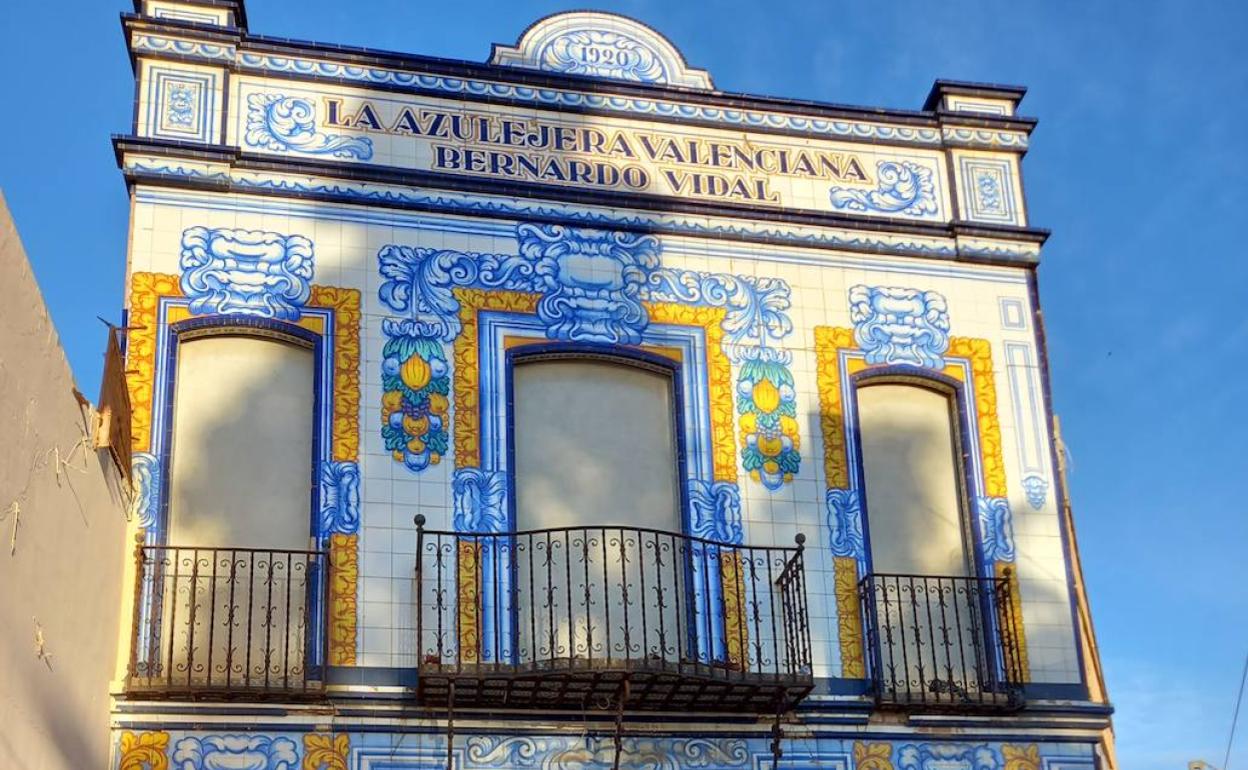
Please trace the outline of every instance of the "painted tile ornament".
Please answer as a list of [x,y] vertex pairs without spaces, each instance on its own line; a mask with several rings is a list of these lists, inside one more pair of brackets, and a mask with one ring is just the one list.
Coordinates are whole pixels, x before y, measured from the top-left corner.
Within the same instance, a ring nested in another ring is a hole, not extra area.
[[382,435],[387,450],[391,452],[393,459],[414,472],[439,463],[447,451],[449,440],[447,427],[450,383],[449,368],[441,342],[433,337],[401,334],[391,335],[383,349],[382,378],[384,391],[382,399]]
[[737,410],[739,415],[741,454],[744,468],[751,477],[773,491],[792,479],[800,467],[800,440],[796,415],[796,396],[793,378],[782,351],[762,347],[742,349],[742,361],[737,386]]

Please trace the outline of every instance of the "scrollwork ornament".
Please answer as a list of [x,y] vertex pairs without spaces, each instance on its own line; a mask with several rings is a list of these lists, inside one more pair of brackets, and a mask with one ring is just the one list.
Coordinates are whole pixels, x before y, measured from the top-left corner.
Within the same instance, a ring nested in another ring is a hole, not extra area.
[[825,504],[827,520],[830,532],[830,548],[834,556],[861,558],[864,553],[864,542],[861,527],[861,506],[858,490],[829,488],[825,494]]
[[645,293],[649,300],[724,307],[728,311],[722,323],[727,349],[736,359],[740,357],[738,347],[748,345],[765,345],[770,341],[778,341],[792,332],[793,324],[787,313],[790,306],[790,286],[780,278],[744,276],[667,268],[662,268],[651,273]]
[[468,737],[466,749],[467,760],[475,766],[491,768],[498,767],[531,768],[538,765],[542,753],[549,751],[552,747],[547,739],[535,739],[522,736],[506,737],[484,736]]
[[1004,765],[1004,770],[1039,770],[1041,766],[1041,760],[1038,746],[1034,744],[1020,745],[1004,744],[1001,748]]
[[736,484],[725,482],[710,482],[699,479],[690,479],[688,483],[688,493],[691,512],[691,534],[702,538],[730,543],[741,543],[743,539],[739,491]]
[[452,483],[455,530],[461,532],[504,532],[507,524],[506,503],[507,481],[505,472],[485,470],[477,468],[461,468],[456,470]]
[[967,770],[998,770],[999,765],[996,753],[988,745],[946,744],[908,744],[901,747],[898,752],[897,770],[927,770],[932,767],[950,767],[956,763]]
[[537,307],[537,315],[547,326],[547,336],[552,339],[638,345],[650,319],[641,302],[641,291],[659,265],[660,245],[656,237],[624,232],[570,228],[559,225],[526,224],[517,227],[520,254],[533,263],[534,288],[544,294]]
[[139,527],[149,530],[156,525],[160,499],[161,467],[159,459],[153,454],[146,451],[132,454],[132,478],[131,482],[133,494],[130,512],[137,518]]
[[302,763],[302,770],[348,770],[348,755],[350,748],[349,734],[328,735],[324,734],[308,733],[303,736],[304,752]]
[[894,770],[891,758],[892,750],[891,744],[885,743],[874,743],[855,741],[853,748],[855,770]]
[[325,536],[331,533],[353,534],[358,531],[360,523],[359,466],[354,462],[344,462],[324,461],[321,467],[321,479],[320,520],[321,534]]
[[975,503],[981,534],[984,560],[991,562],[995,561],[1012,562],[1015,558],[1015,548],[1013,538],[1012,515],[1008,500],[1004,498],[984,497],[977,497]]
[[310,297],[314,266],[313,243],[304,236],[271,232],[195,226],[184,231],[181,242],[180,266],[182,270],[180,285],[183,293],[191,299],[190,308],[194,314],[241,314],[296,322]]
[[734,739],[715,740],[696,738],[673,741],[673,753],[678,760],[678,766],[695,768],[741,766],[746,765],[750,759],[745,741]]
[[277,93],[254,93],[247,96],[248,112],[244,142],[248,145],[278,152],[290,152],[367,160],[373,157],[373,147],[371,138],[322,133],[316,130],[315,109],[310,101]]
[[944,354],[950,346],[950,321],[945,297],[937,292],[905,288],[856,285],[849,289],[850,315],[854,325],[854,337],[869,364],[905,364],[940,370],[944,365]]
[[168,770],[169,766],[167,751],[170,735],[165,731],[156,731],[135,733],[126,731],[121,734],[119,745],[120,758],[118,770]]
[[185,737],[177,742],[173,756],[176,770],[231,770],[235,768],[254,768],[258,770],[298,770],[297,747],[293,740],[285,737],[249,734],[227,734],[198,737]]
[[872,212],[923,217],[936,215],[939,211],[932,169],[911,161],[882,161],[877,162],[877,189],[871,190],[834,186],[829,189],[829,197],[833,208],[866,213]]

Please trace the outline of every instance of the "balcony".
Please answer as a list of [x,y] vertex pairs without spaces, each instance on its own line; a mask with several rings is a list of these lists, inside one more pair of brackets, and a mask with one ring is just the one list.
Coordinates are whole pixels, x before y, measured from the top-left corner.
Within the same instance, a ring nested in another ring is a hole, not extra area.
[[1022,708],[1022,662],[1015,641],[1019,627],[1009,581],[1005,578],[947,577],[871,573],[859,582],[865,620],[871,678],[877,703],[882,706],[957,711],[1007,711]]
[[324,612],[327,553],[320,551],[281,550],[140,545],[136,549],[135,613],[126,690],[133,697],[231,699],[252,700],[318,698],[323,696],[324,635],[316,614]]
[[427,705],[537,708],[734,711],[774,713],[798,703],[813,687],[801,535],[795,548],[744,546],[642,528],[605,526],[567,528],[508,533],[465,533],[428,530],[418,515],[416,652],[418,656],[418,699]]

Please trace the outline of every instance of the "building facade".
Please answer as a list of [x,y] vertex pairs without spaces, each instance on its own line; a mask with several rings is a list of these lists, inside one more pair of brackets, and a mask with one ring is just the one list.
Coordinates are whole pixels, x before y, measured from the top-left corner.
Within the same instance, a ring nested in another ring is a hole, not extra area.
[[126,304],[137,514],[112,725],[117,770],[357,770],[615,767],[1062,770],[1106,766],[1108,718],[1068,532],[1034,275],[1047,232],[1029,226],[1020,169],[1034,121],[1016,114],[1024,89],[938,81],[920,111],[860,109],[722,92],[655,29],[612,14],[574,11],[541,19],[479,64],[252,35],[241,0],[142,0],[122,20],[137,79],[134,126],[114,143],[132,201]]

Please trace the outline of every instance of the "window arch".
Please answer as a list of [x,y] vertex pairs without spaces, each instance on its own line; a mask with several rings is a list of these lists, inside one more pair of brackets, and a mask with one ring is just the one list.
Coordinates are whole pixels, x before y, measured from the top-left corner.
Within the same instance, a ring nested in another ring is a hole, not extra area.
[[903,366],[867,370],[854,377],[855,443],[861,459],[857,464],[868,556],[872,572],[960,576],[976,576],[980,562],[979,535],[970,504],[972,489],[966,445],[965,399],[961,382],[941,374]]
[[519,347],[508,353],[509,448],[515,493],[511,502],[511,522],[515,529],[606,524],[630,524],[674,531],[686,530],[683,406],[677,363],[654,353],[626,348],[540,344]]

